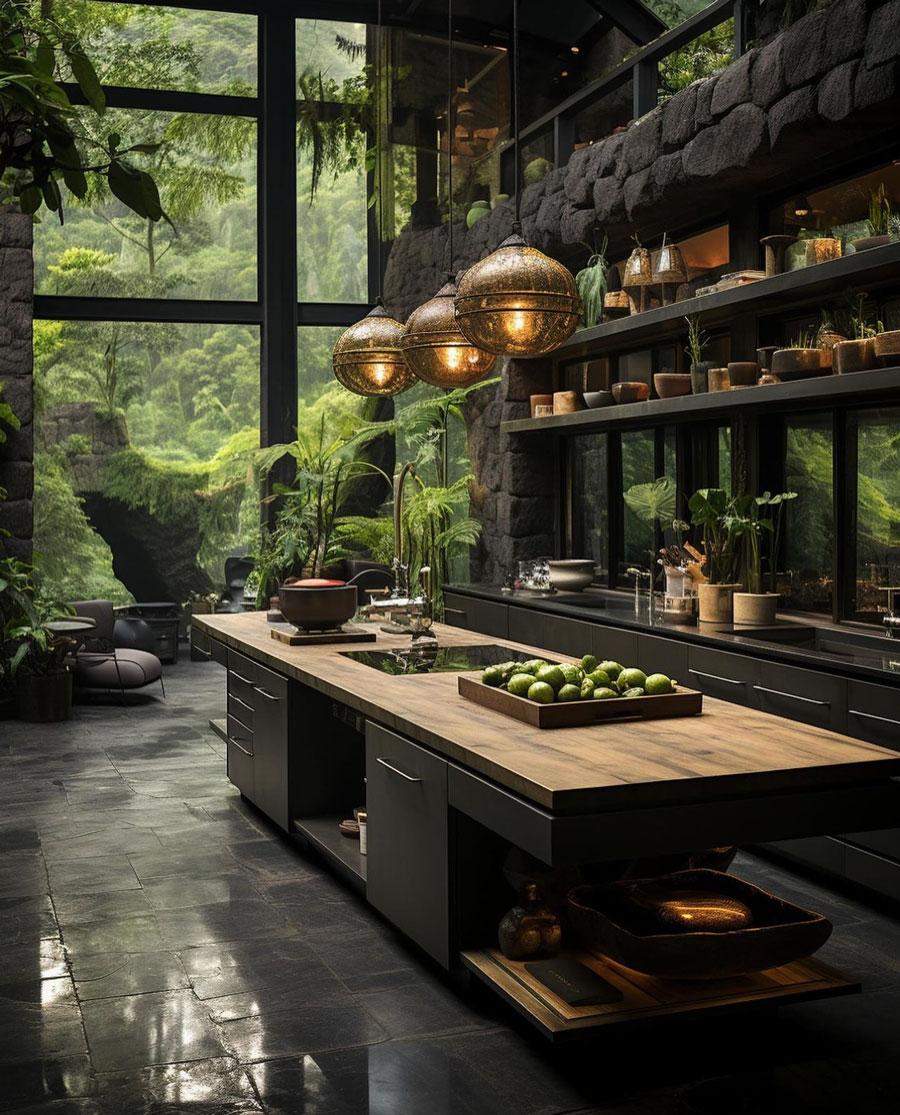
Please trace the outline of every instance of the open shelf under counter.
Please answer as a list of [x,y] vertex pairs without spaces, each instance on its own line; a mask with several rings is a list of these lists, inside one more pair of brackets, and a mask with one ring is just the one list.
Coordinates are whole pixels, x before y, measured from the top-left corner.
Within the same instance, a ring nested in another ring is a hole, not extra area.
[[225,718],[217,719],[211,718],[208,723],[210,728],[223,742],[227,743],[228,738],[227,731],[227,722]]
[[338,874],[364,895],[366,891],[367,869],[367,857],[359,852],[359,840],[345,836],[340,832],[339,825],[343,817],[337,814],[293,819],[293,829],[324,857]]
[[461,953],[462,964],[554,1043],[584,1037],[604,1027],[625,1027],[650,1020],[707,1018],[759,1006],[774,1006],[860,992],[860,984],[814,958],[736,978],[720,980],[671,981],[645,975],[585,952],[571,950],[567,954],[599,974],[622,993],[621,1001],[593,1006],[571,1007],[526,971],[524,962],[508,960],[497,949],[474,949]]
[[900,366],[846,374],[822,376],[789,382],[604,407],[545,417],[509,420],[500,424],[503,433],[521,433],[545,430],[557,433],[588,433],[631,426],[642,427],[713,418],[740,411],[809,410],[837,405],[844,402],[876,403],[881,400],[897,403],[900,399]]
[[603,323],[577,332],[560,348],[554,352],[554,359],[567,362],[594,358],[607,352],[649,345],[685,332],[684,316],[697,313],[702,315],[702,326],[707,329],[725,325],[741,314],[765,315],[804,307],[854,287],[868,290],[887,283],[896,283],[900,258],[900,242],[855,253],[831,261],[787,272],[726,290],[688,299]]

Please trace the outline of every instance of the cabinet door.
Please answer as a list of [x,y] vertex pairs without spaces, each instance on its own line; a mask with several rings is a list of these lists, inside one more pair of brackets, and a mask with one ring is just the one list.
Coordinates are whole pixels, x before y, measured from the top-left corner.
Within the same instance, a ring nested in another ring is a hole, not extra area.
[[288,683],[286,678],[257,664],[257,679],[254,688],[253,748],[254,756],[254,793],[252,799],[264,814],[286,831],[289,827],[288,806],[288,766],[287,745],[288,723]]
[[714,649],[691,646],[688,655],[689,668],[687,682],[689,686],[712,696],[735,703],[753,706],[757,704],[757,694],[753,687],[759,683],[759,662],[754,659]]
[[445,622],[449,625],[500,638],[508,638],[507,605],[492,601],[450,593],[444,593]]
[[615,660],[624,666],[628,666],[636,663],[638,658],[638,635],[636,631],[605,625],[597,624],[592,626],[592,653],[600,660]]
[[469,615],[471,609],[472,599],[461,595],[444,592],[444,619],[448,625],[469,630],[474,630]]
[[774,714],[844,733],[847,721],[847,686],[844,680],[835,676],[764,661],[760,663],[760,677],[754,688],[760,709]]
[[543,616],[542,631],[542,643],[547,649],[579,659],[592,651],[592,624],[579,620],[547,614]]
[[848,687],[848,734],[896,750],[900,750],[900,688],[851,680]]
[[449,939],[447,762],[398,735],[370,722],[366,734],[366,757],[368,832],[367,899],[391,922],[445,967],[449,965]]
[[648,674],[655,673],[664,673],[681,684],[694,689],[689,673],[688,644],[674,639],[640,634],[638,639],[637,658],[637,665]]
[[510,606],[508,610],[508,639],[533,647],[537,650],[550,649],[543,646],[543,636],[542,613],[526,608]]
[[253,736],[229,717],[227,737],[227,775],[232,784],[248,799],[255,802]]

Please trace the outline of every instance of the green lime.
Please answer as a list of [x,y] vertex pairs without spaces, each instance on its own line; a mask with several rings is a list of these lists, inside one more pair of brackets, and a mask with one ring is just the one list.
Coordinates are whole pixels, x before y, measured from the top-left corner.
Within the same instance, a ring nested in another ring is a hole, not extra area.
[[527,697],[535,702],[545,704],[553,703],[555,699],[555,691],[551,685],[542,681],[534,681],[527,691]]
[[606,686],[601,686],[594,689],[594,698],[604,700],[618,698],[619,695],[617,691]]
[[587,676],[594,682],[595,687],[602,686],[608,686],[612,680],[605,671],[597,667]]
[[615,680],[624,668],[620,663],[612,660],[600,661],[598,668],[603,671],[609,676],[610,680]]
[[675,686],[671,679],[666,675],[659,673],[655,673],[646,678],[644,687],[648,695],[655,695],[671,693],[675,691]]
[[647,678],[646,674],[638,668],[629,668],[622,671],[617,680],[620,690],[624,688],[644,688],[646,684]]
[[566,679],[562,669],[558,666],[554,665],[548,665],[539,669],[536,676],[538,680],[546,683],[552,687],[554,693],[558,693],[561,688],[566,684]]
[[597,658],[594,655],[588,654],[581,659],[581,666],[585,673],[589,675],[597,668],[598,664]]
[[572,684],[566,684],[559,690],[558,697],[559,702],[579,701],[581,697],[581,691],[579,686]]
[[593,681],[589,678],[585,678],[581,683],[580,696],[582,700],[592,699],[594,695],[595,685]]
[[531,674],[519,673],[512,676],[507,683],[507,691],[514,695],[523,697],[527,696],[529,689],[535,682],[534,678]]
[[567,683],[579,685],[584,678],[584,672],[581,667],[573,664],[565,664],[560,667]]
[[622,694],[623,697],[628,698],[640,697],[645,695],[644,687],[634,686],[632,687],[626,688]]
[[499,687],[505,679],[503,672],[500,666],[494,665],[486,668],[482,674],[482,680],[484,684],[493,687]]

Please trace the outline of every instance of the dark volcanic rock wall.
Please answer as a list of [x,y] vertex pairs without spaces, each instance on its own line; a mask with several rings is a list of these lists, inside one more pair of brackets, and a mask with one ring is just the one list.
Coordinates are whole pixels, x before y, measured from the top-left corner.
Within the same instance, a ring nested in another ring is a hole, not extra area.
[[0,447],[0,487],[7,489],[7,499],[0,502],[0,551],[24,560],[30,560],[32,551],[33,515],[33,410],[32,309],[33,300],[32,227],[31,217],[9,211],[4,207],[0,212],[0,384],[3,400],[8,403],[22,424],[18,431],[6,430],[7,440]]
[[[896,137],[900,96],[900,0],[879,4],[858,0],[834,0],[734,62],[719,75],[689,86],[620,133],[575,152],[567,164],[521,192],[523,234],[538,248],[567,262],[578,262],[595,226],[605,229],[612,245],[624,248],[633,230],[646,239],[693,224],[707,212],[711,221],[762,194],[789,187],[792,179],[838,167]],[[468,433],[475,468],[474,507],[484,517],[485,537],[473,563],[473,577],[495,580],[513,559],[548,551],[552,545],[552,501],[539,490],[551,468],[548,442],[502,437],[494,419],[526,413],[527,393],[510,376],[492,399],[478,398]],[[395,243],[388,262],[385,287],[389,307],[401,320],[438,289],[447,263],[447,226],[406,230]],[[467,230],[455,225],[455,268],[463,268],[488,254],[512,229],[513,207],[506,202]],[[532,370],[520,374],[534,383],[532,390],[547,389],[549,378]],[[525,535],[519,523],[536,521],[540,529]],[[547,500],[542,516],[534,513],[539,499]]]

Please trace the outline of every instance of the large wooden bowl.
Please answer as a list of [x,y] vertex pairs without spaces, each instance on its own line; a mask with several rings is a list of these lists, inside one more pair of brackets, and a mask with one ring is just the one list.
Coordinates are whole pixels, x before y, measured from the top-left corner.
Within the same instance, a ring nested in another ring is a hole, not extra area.
[[358,604],[358,591],[356,585],[347,585],[342,582],[303,583],[283,585],[279,588],[278,596],[280,609],[286,621],[305,631],[334,629],[346,622],[355,614]]

